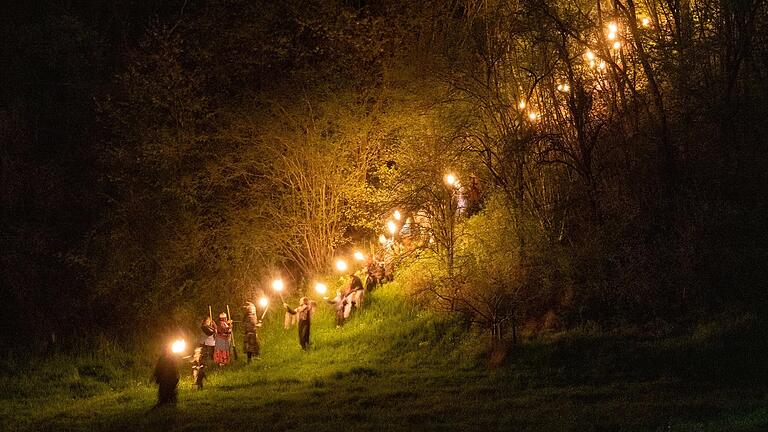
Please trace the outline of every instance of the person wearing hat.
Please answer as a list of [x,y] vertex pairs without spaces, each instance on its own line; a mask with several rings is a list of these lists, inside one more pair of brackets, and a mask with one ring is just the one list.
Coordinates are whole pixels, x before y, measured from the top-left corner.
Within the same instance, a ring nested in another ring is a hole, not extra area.
[[299,306],[295,309],[290,308],[287,303],[283,303],[284,307],[289,314],[298,316],[298,332],[300,345],[303,350],[307,350],[309,345],[311,316],[314,304],[306,297],[301,297]]
[[219,321],[216,327],[216,331],[214,355],[214,362],[221,366],[223,366],[230,363],[230,348],[232,328],[232,321],[228,319],[227,313],[222,312],[219,316]]
[[245,308],[246,312],[246,316],[244,321],[245,325],[244,327],[245,331],[244,340],[244,349],[247,355],[247,362],[250,363],[252,357],[258,358],[260,351],[260,343],[258,337],[257,329],[261,326],[261,323],[256,312],[256,308],[254,304],[250,302],[246,302]]

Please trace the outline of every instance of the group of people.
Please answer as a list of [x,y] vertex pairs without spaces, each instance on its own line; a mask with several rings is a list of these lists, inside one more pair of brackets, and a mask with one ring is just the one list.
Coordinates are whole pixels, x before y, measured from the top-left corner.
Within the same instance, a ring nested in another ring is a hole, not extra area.
[[[220,366],[225,366],[231,362],[231,354],[235,353],[233,343],[233,322],[227,313],[222,312],[218,317],[218,321],[214,322],[210,314],[202,321],[200,326],[201,334],[199,346],[195,348],[193,355],[183,358],[190,359],[193,379],[198,389],[202,389],[206,375],[205,369],[209,364],[214,363]],[[161,355],[154,369],[153,378],[158,385],[158,401],[155,407],[175,403],[177,396],[177,387],[179,380],[179,356],[167,348]],[[256,311],[254,303],[246,302],[245,308],[244,331],[244,351],[249,362],[260,354],[260,345],[256,329],[262,325]]]
[[[214,323],[210,316],[203,320],[200,327],[202,332],[200,345],[203,360],[212,362],[220,366],[224,366],[230,363],[233,351],[233,322],[227,314],[223,312],[218,316],[218,322]],[[252,358],[260,356],[260,345],[257,330],[261,325],[261,321],[258,316],[255,305],[250,302],[246,302],[245,308],[244,331],[244,351],[249,363]]]
[[[322,297],[325,301],[335,307],[335,319],[337,328],[341,327],[354,311],[363,308],[366,291],[370,292],[379,284],[379,280],[371,268],[369,268],[364,285],[362,280],[354,272],[350,272],[350,282],[344,290],[337,290],[334,298]],[[290,316],[295,317],[298,327],[299,344],[305,351],[309,346],[311,319],[316,303],[305,296],[299,300],[299,304],[295,309],[290,307],[287,303],[283,303],[286,313],[285,328],[290,327],[293,321]]]
[[[198,389],[202,389],[205,376],[205,369],[208,364],[214,363],[221,367],[232,362],[232,355],[236,355],[233,344],[233,322],[228,313],[223,312],[218,315],[218,321],[214,322],[211,314],[202,320],[200,327],[201,333],[199,344],[190,360],[193,377]],[[350,272],[350,281],[344,290],[337,290],[334,298],[322,297],[326,302],[335,306],[337,328],[341,327],[354,311],[363,308],[366,291],[371,291],[382,282],[381,277],[377,277],[381,269],[377,266],[368,266],[365,284],[354,272]],[[154,372],[154,380],[159,385],[158,402],[157,406],[176,402],[176,388],[179,380],[178,359],[170,350],[161,355]],[[309,348],[311,319],[317,302],[302,296],[297,307],[292,309],[285,301],[283,305],[286,312],[286,329],[295,321],[298,325],[299,344],[304,351]],[[244,335],[244,344],[243,349],[249,364],[252,358],[259,358],[261,346],[258,335],[258,329],[262,324],[254,304],[246,301],[245,307],[245,317],[243,321]]]

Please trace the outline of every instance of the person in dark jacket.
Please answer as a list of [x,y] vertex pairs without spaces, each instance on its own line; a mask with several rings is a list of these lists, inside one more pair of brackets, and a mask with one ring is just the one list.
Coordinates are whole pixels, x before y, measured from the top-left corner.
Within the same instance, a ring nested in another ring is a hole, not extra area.
[[306,351],[309,345],[311,316],[314,304],[306,297],[301,297],[299,306],[295,309],[290,308],[287,303],[282,303],[287,312],[292,315],[297,315],[298,319],[298,331],[300,347]]
[[179,361],[178,356],[168,347],[161,355],[155,367],[153,375],[154,380],[158,385],[158,401],[155,408],[168,404],[175,404],[177,400],[177,387],[179,380]]
[[250,363],[253,356],[257,358],[260,354],[260,343],[258,337],[257,329],[261,326],[261,323],[256,312],[256,308],[254,304],[248,301],[245,306],[246,312],[246,316],[244,322],[245,326],[244,327],[245,332],[244,341],[244,349],[247,355],[247,362]]
[[366,274],[365,289],[366,292],[370,292],[374,290],[378,284],[378,281],[373,270],[372,269],[368,269]]
[[347,304],[345,308],[345,318],[348,318],[352,312],[357,309],[361,309],[363,304],[365,291],[361,279],[352,270],[350,273],[350,282],[344,294]]

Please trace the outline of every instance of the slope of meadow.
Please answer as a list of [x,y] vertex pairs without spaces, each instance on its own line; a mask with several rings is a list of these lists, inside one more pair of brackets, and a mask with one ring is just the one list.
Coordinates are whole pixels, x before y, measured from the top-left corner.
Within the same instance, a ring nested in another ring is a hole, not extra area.
[[77,357],[59,356],[45,360],[6,358],[0,384],[2,401],[0,430],[9,431],[204,431],[287,430],[325,431],[352,430],[413,430],[624,431],[768,431],[768,395],[761,326],[749,317],[700,328],[683,336],[653,338],[582,330],[526,342],[509,354],[504,365],[489,369],[481,337],[463,329],[458,321],[441,318],[411,305],[403,299],[394,283],[370,294],[367,306],[343,328],[335,329],[330,308],[321,305],[312,327],[312,350],[301,352],[294,329],[283,330],[278,313],[264,324],[262,358],[247,365],[243,360],[222,370],[211,369],[204,391],[195,390],[185,367],[177,406],[152,410],[156,390],[148,381],[151,359],[130,355],[116,347]]

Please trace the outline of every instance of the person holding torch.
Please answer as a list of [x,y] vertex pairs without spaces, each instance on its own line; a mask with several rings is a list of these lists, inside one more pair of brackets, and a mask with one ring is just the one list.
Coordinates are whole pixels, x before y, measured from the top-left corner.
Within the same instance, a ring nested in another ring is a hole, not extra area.
[[287,313],[298,317],[298,330],[299,342],[302,349],[306,351],[309,345],[311,316],[314,303],[310,301],[307,297],[301,297],[299,306],[293,310],[287,303],[282,303]]
[[175,404],[177,400],[177,386],[180,378],[179,369],[179,357],[183,354],[186,349],[186,342],[181,339],[175,341],[164,349],[157,363],[153,372],[153,379],[158,386],[158,401],[154,408],[169,404]]

